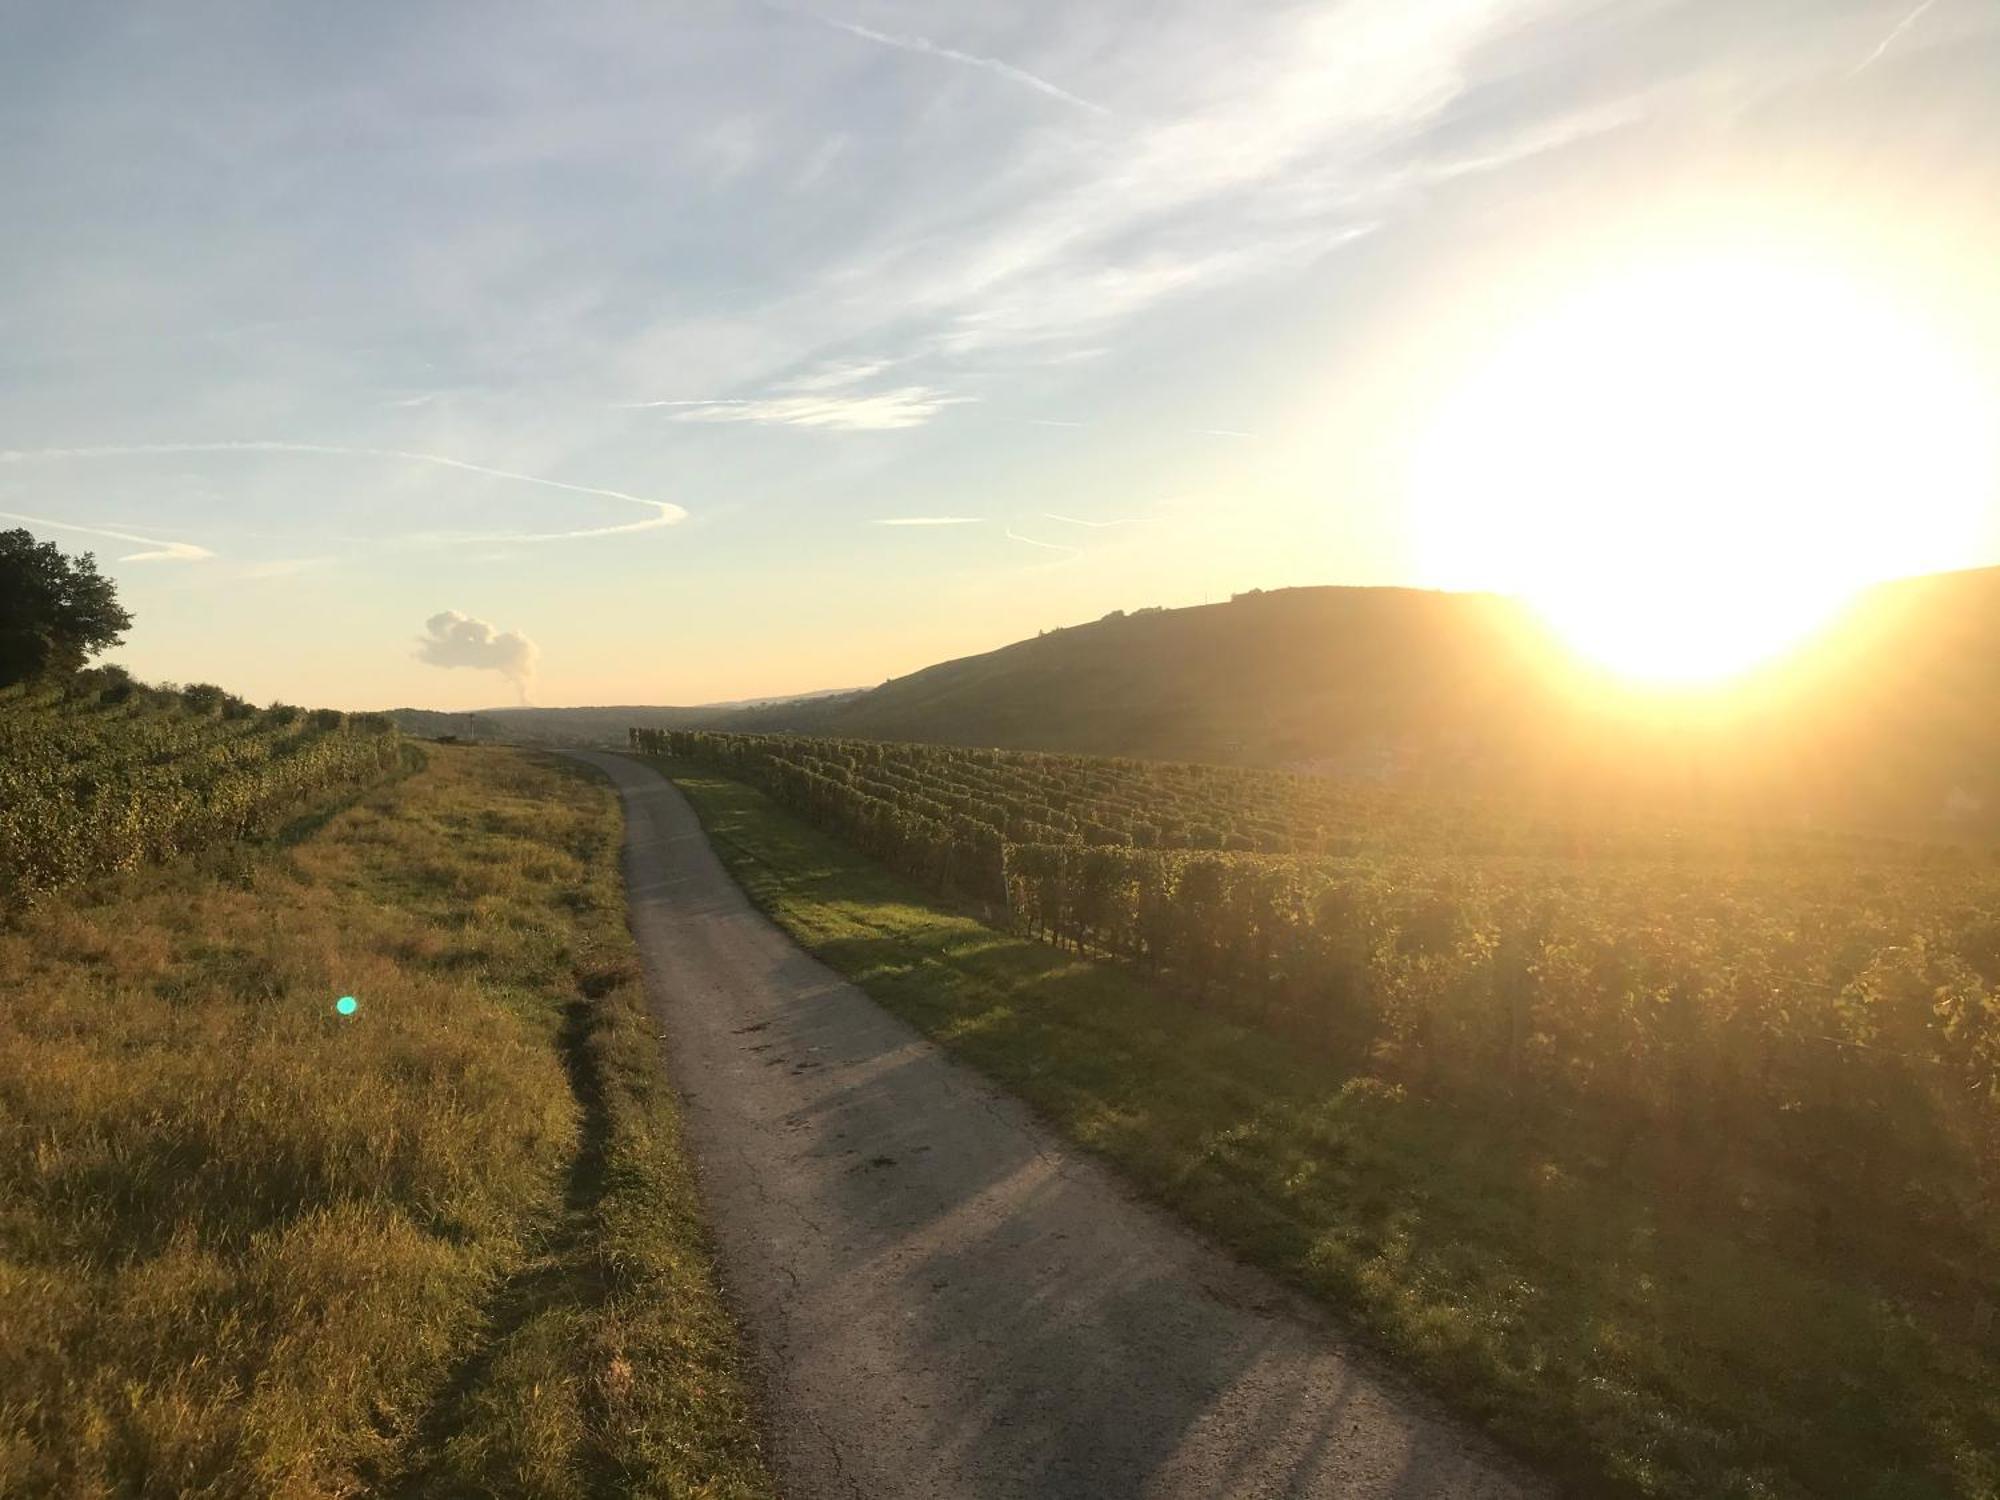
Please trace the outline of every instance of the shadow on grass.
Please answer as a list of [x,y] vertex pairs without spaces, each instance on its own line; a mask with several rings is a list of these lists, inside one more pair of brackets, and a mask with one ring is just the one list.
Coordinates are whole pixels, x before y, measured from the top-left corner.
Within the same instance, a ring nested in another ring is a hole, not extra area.
[[[466,1453],[469,1438],[482,1447],[491,1439],[481,1432],[487,1395],[499,1363],[534,1325],[550,1320],[579,1325],[603,1304],[609,1289],[597,1249],[599,1207],[606,1189],[606,1171],[612,1131],[605,1080],[591,1044],[597,988],[586,980],[584,996],[565,1005],[557,1040],[579,1116],[578,1142],[567,1168],[561,1216],[543,1230],[541,1240],[524,1265],[503,1279],[485,1303],[482,1332],[456,1365],[393,1463],[365,1477],[372,1493],[403,1497],[462,1496],[478,1492],[472,1477],[487,1466],[480,1454]],[[603,1430],[601,1399],[595,1383],[585,1381],[580,1392],[584,1440],[571,1454],[571,1471],[585,1494],[609,1497],[621,1494],[616,1466],[595,1435]]]
[[1343,1068],[1149,984],[1129,969],[1090,961],[989,927],[785,814],[760,793],[706,771],[664,767],[695,806],[722,860],[753,900],[813,954],[1032,1105],[1070,1139],[1114,1162],[1143,1190],[1249,1258],[1283,1272],[1341,1310],[1363,1335],[1588,1494],[1773,1496],[1815,1493],[1905,1497],[1990,1494],[2000,1417],[1985,1355],[1948,1308],[1909,1294],[1910,1275],[1846,1234],[1839,1248],[1818,1245],[1802,1203],[1741,1172],[1737,1142],[1612,1132],[1584,1113],[1530,1119],[1452,1105]]

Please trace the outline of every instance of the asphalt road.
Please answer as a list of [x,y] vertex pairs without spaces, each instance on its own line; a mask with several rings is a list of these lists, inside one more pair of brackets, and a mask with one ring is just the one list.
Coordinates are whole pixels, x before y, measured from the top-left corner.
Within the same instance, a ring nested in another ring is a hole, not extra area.
[[789,1500],[1021,1496],[1046,1500],[1240,1496],[1503,1497],[1533,1492],[1504,1459],[1344,1342],[1315,1306],[1134,1197],[1108,1169],[1064,1147],[1027,1112],[801,950],[749,903],[716,858],[683,796],[652,769],[618,756],[582,753],[620,788],[626,814],[625,869],[631,916],[722,1256],[724,1278],[763,1390],[768,1457]]

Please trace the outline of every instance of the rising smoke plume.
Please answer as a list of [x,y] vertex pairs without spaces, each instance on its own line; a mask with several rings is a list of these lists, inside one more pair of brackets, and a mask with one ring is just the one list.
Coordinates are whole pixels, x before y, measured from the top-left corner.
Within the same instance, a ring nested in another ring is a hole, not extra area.
[[517,631],[498,631],[493,625],[449,609],[427,619],[425,636],[420,637],[416,654],[421,661],[445,668],[463,667],[498,672],[512,682],[523,705],[528,702],[528,688],[539,652],[535,644]]

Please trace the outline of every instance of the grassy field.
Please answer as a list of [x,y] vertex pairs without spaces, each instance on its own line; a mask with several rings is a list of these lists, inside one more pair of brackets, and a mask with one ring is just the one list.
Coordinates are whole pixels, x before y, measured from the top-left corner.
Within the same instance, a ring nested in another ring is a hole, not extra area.
[[624,918],[616,855],[620,816],[610,788],[584,769],[510,752],[435,749],[425,765],[268,844],[235,844],[36,908],[0,929],[0,1495],[15,1496],[645,1495],[758,1497],[769,1490]]
[[920,891],[739,784],[691,766],[672,769],[737,879],[798,940],[889,1007],[1030,1101],[1069,1138],[1117,1163],[1143,1188],[1245,1254],[1316,1290],[1358,1330],[1581,1493],[1686,1497],[1843,1495],[1873,1500],[2000,1496],[2000,1379],[1991,1318],[1914,1317],[1853,1265],[1676,1194],[1687,1143],[1618,1140],[1579,1118],[1559,1127],[1456,1110],[1306,1059],[1283,1043],[1147,989],[1133,974],[1002,933]]

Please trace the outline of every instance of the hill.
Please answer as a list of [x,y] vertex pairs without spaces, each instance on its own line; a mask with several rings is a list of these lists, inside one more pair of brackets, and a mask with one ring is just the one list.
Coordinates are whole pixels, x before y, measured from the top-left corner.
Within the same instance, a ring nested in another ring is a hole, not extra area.
[[1122,612],[898,677],[872,689],[687,707],[511,708],[456,715],[401,708],[390,715],[410,735],[545,745],[623,746],[629,728],[773,731],[1286,768],[1417,789],[1487,791],[1567,802],[1582,797],[1692,803],[1780,820],[1855,824],[1929,836],[2000,837],[2000,567],[1910,579],[1876,588],[1806,647],[1724,692],[1663,697],[1640,694],[1588,668],[1548,635],[1525,605],[1502,596],[1399,588],[1319,587],[1247,592],[1224,604]]
[[918,671],[856,696],[746,710],[698,726],[1286,767],[1418,787],[1472,788],[1556,798],[1688,799],[1790,818],[1893,825],[1907,832],[2000,833],[2000,567],[1907,580],[1877,587],[1806,647],[1722,692],[1664,697],[1637,693],[1587,668],[1547,635],[1523,604],[1498,596],[1387,588],[1302,588],[1240,595],[1226,604],[1122,613]]
[[1386,588],[1324,587],[1250,593],[1219,605],[1115,613],[1091,624],[1062,628],[990,652],[935,665],[848,700],[782,706],[741,715],[731,728],[786,727],[863,737],[1245,764],[1327,763],[1329,770],[1375,771],[1388,755],[1446,744],[1462,724],[1486,717],[1497,703],[1519,695],[1532,662],[1518,647],[1526,617],[1518,604],[1497,596]]

